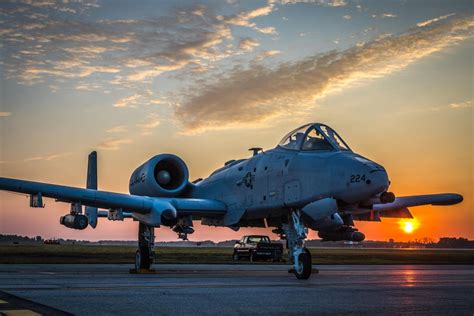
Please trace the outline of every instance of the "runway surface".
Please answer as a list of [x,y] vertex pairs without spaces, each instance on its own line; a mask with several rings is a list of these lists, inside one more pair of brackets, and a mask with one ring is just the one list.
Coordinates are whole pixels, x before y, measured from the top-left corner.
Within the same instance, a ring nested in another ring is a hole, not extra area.
[[[288,266],[281,265],[250,264],[226,265],[184,264],[173,265],[167,264],[154,265],[158,274],[143,275],[129,274],[130,265],[114,264],[18,265],[0,265],[0,291],[4,292],[0,299],[0,312],[15,309],[29,310],[41,314],[58,314],[62,311],[80,315],[133,314],[149,315],[154,314],[227,314],[323,314],[431,315],[474,315],[474,265],[440,266],[416,265],[328,265],[318,266],[320,272],[307,281],[299,280],[287,272]],[[18,299],[17,303],[7,301]]]

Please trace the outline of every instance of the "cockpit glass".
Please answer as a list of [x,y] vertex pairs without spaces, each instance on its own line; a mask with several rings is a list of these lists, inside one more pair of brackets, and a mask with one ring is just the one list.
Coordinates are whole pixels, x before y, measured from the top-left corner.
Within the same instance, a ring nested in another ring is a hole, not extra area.
[[333,150],[333,146],[326,140],[325,136],[313,127],[311,129],[306,136],[302,148],[302,150],[307,151],[324,151]]
[[288,149],[292,150],[315,151],[328,151],[335,150],[350,151],[349,147],[336,132],[326,125],[315,123],[305,125],[289,133],[280,141],[279,146]]
[[319,125],[320,129],[322,130],[326,137],[328,137],[337,147],[337,149],[341,150],[345,150],[349,151],[350,150],[346,143],[342,140],[336,132],[327,126],[323,125]]
[[309,125],[304,125],[306,126],[301,127],[298,129],[291,132],[284,137],[279,144],[279,146],[280,146],[287,149],[295,150],[299,150],[307,129],[308,129]]

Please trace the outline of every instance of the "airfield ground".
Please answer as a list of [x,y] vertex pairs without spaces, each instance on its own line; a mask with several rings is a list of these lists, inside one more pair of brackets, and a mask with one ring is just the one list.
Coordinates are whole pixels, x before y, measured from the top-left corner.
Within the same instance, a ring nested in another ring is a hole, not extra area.
[[287,266],[268,264],[155,264],[157,274],[128,274],[129,264],[0,264],[0,314],[13,315],[153,315],[356,315],[474,315],[474,265],[319,265],[319,274],[315,274],[308,280],[298,280],[291,274],[287,273]]
[[[133,265],[136,246],[74,245],[64,244],[60,245],[26,244],[10,245],[0,245],[0,263],[9,264],[32,263],[54,263],[58,264],[65,263],[129,263]],[[310,248],[314,264],[453,264],[474,264],[474,250],[451,250],[405,249],[324,248]],[[216,247],[156,247],[156,263],[217,263],[221,264],[232,263],[232,248]],[[246,264],[245,260],[240,263]]]

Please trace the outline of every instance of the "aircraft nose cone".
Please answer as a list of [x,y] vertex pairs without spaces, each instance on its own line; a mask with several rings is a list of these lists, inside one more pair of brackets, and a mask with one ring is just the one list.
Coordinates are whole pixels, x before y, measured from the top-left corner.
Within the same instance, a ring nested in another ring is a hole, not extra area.
[[169,172],[165,170],[162,170],[158,172],[156,178],[158,183],[162,185],[164,185],[168,184],[171,180],[171,176]]
[[390,183],[387,172],[384,170],[379,170],[372,170],[369,172],[369,176],[367,181],[366,183],[371,186],[374,187],[377,192],[383,192],[387,190],[388,190]]

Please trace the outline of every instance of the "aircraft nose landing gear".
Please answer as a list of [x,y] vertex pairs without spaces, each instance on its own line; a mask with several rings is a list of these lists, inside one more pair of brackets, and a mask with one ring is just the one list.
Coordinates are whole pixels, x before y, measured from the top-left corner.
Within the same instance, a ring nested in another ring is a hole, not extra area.
[[293,268],[289,271],[292,271],[298,279],[307,279],[311,276],[312,268],[311,255],[308,249],[304,247],[304,242],[307,236],[307,230],[302,223],[299,210],[294,210],[289,217],[288,224],[283,224],[282,227],[287,238],[287,246],[290,259],[293,263]]

